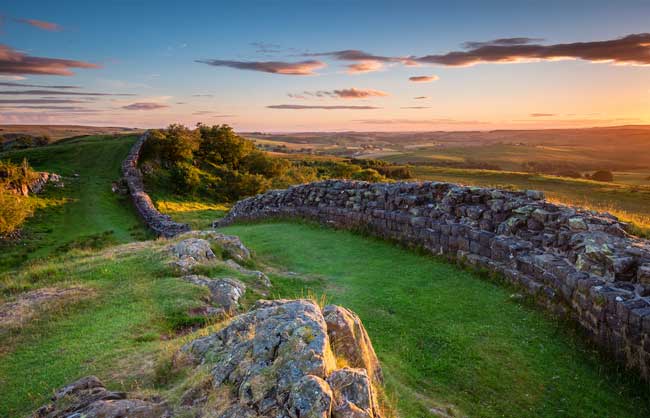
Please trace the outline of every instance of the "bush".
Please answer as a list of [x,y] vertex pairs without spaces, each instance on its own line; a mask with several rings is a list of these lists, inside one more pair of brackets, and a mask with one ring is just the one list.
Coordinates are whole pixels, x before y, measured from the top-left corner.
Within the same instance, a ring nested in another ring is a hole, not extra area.
[[254,143],[235,134],[233,130],[230,126],[224,124],[211,126],[203,125],[199,125],[198,129],[200,138],[200,142],[198,150],[198,157],[212,163],[225,165],[232,169],[237,170],[242,160],[255,150]]
[[172,124],[165,130],[160,130],[152,131],[149,138],[145,144],[142,155],[146,159],[159,159],[164,167],[170,167],[179,162],[188,162],[192,160],[194,151],[198,148],[198,140],[195,132],[181,125],[176,124]]
[[607,170],[599,170],[594,173],[590,178],[595,181],[606,182],[610,182],[614,181],[614,177],[612,172]]
[[32,209],[25,198],[9,191],[3,188],[0,188],[0,236],[5,236],[10,234],[17,230],[27,217],[29,217],[32,213]]
[[195,193],[201,184],[201,174],[199,169],[188,163],[184,162],[179,162],[174,165],[170,171],[171,176],[170,177],[173,184],[177,192],[182,193],[188,193],[190,194]]
[[378,171],[374,169],[368,168],[369,169],[364,169],[357,172],[352,175],[352,180],[359,180],[373,182],[379,182],[384,181],[387,179],[378,172]]

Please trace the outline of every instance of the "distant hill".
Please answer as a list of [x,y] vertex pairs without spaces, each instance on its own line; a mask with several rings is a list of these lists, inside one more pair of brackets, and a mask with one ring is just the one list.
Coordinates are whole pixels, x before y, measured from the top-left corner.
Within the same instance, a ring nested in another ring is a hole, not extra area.
[[54,141],[65,138],[77,136],[122,133],[132,133],[141,131],[143,129],[119,127],[103,127],[72,125],[0,125],[0,142],[11,141],[18,134],[28,135],[36,137],[48,136]]

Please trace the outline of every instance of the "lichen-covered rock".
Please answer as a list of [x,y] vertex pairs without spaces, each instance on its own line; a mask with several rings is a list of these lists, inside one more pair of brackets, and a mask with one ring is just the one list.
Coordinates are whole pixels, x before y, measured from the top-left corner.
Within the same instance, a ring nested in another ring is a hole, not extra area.
[[233,260],[229,259],[230,260],[226,260],[225,264],[229,267],[241,273],[248,275],[254,276],[259,284],[264,287],[269,288],[272,286],[271,282],[267,275],[260,271],[254,270],[250,270],[243,267]]
[[324,306],[323,313],[327,326],[328,334],[336,356],[345,359],[348,364],[352,367],[365,369],[372,378],[375,383],[383,384],[383,378],[381,368],[370,339],[359,317],[351,311],[345,308],[334,305]]
[[380,416],[370,380],[365,369],[342,368],[331,373],[327,380],[333,392],[334,402],[332,417],[337,418],[371,418]]
[[196,265],[205,264],[210,261],[216,259],[216,257],[210,246],[209,242],[205,240],[196,238],[189,238],[171,246],[170,251],[174,258],[172,265],[182,272],[190,272]]
[[[330,417],[335,398],[328,380],[337,367],[328,332],[328,326],[319,306],[310,300],[278,300],[274,301],[259,301],[251,311],[233,318],[229,325],[214,334],[194,340],[181,349],[199,362],[210,367],[214,390],[230,388],[232,396],[223,396],[219,408],[228,411],[238,408],[239,414],[243,411],[256,411],[258,417]],[[364,369],[365,379],[369,393],[365,398],[338,386],[338,391],[362,410],[368,410],[375,414],[372,383]],[[359,379],[352,380],[356,387],[360,385]],[[358,351],[346,348],[345,353]],[[366,334],[360,321],[359,328]],[[342,382],[337,377],[334,382]],[[336,306],[329,309],[335,311]]]
[[121,418],[125,417],[134,418],[162,418],[171,416],[165,403],[139,399],[128,399],[125,393],[108,391],[96,376],[89,376],[80,379],[60,389],[53,397],[52,402],[38,409],[31,417],[36,418]]
[[245,284],[238,280],[230,278],[224,278],[212,279],[204,276],[196,275],[183,276],[183,280],[197,285],[207,287],[210,291],[210,302],[216,306],[223,309],[226,313],[232,313],[236,311],[239,306],[239,300],[244,294],[246,290]]
[[245,262],[251,259],[251,255],[249,249],[242,243],[239,237],[231,235],[226,235],[215,231],[211,231],[193,231],[183,236],[194,237],[206,240],[213,244],[222,248],[226,257],[230,257],[238,262]]

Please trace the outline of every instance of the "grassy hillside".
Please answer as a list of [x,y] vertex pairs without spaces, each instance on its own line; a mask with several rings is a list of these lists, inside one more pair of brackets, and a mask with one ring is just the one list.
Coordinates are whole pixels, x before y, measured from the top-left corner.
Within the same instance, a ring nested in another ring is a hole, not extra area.
[[35,170],[55,172],[65,177],[65,188],[50,188],[41,195],[29,197],[36,210],[34,217],[28,220],[24,227],[24,238],[18,246],[8,243],[0,244],[0,270],[15,267],[26,260],[45,256],[57,251],[63,251],[71,247],[97,246],[128,242],[149,237],[136,215],[128,199],[114,194],[111,190],[111,183],[121,177],[120,165],[137,136],[90,136],[44,147],[12,152],[0,153],[0,158],[20,161],[25,157]]
[[[508,290],[446,263],[399,248],[386,242],[306,224],[272,223],[229,227],[225,232],[237,234],[255,251],[256,268],[267,269],[273,284],[271,297],[325,296],[327,302],[339,303],[358,312],[367,328],[386,373],[388,403],[398,409],[401,417],[430,417],[432,407],[451,411],[458,416],[486,417],[557,416],[603,417],[646,417],[650,412],[648,387],[613,367],[567,327],[524,304]],[[54,389],[83,375],[96,374],[113,389],[160,395],[171,399],[180,396],[176,384],[185,376],[173,364],[174,353],[190,336],[188,326],[205,323],[202,317],[190,314],[200,304],[205,291],[174,278],[166,259],[167,241],[159,240],[117,246],[97,251],[77,251],[33,264],[14,275],[5,277],[2,282],[12,288],[78,288],[81,294],[56,307],[43,306],[34,319],[0,338],[0,416],[22,416],[44,401]],[[220,265],[200,271],[213,277],[237,277],[246,281],[252,280]],[[244,306],[248,306],[261,295],[248,291]],[[193,335],[206,333],[210,328],[195,331]]]

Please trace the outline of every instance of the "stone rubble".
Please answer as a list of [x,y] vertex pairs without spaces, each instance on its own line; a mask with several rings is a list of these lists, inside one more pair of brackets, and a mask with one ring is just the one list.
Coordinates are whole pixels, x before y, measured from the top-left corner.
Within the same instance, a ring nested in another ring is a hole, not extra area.
[[375,183],[331,180],[272,191],[238,202],[223,219],[215,222],[215,228],[239,221],[251,221],[269,218],[304,218],[340,228],[362,230],[383,238],[426,249],[432,254],[448,256],[499,274],[514,285],[524,290],[553,312],[565,315],[579,322],[592,339],[630,367],[638,369],[644,378],[650,377],[650,242],[628,234],[628,225],[609,214],[545,202],[543,193],[535,191],[509,191],[436,182]]

